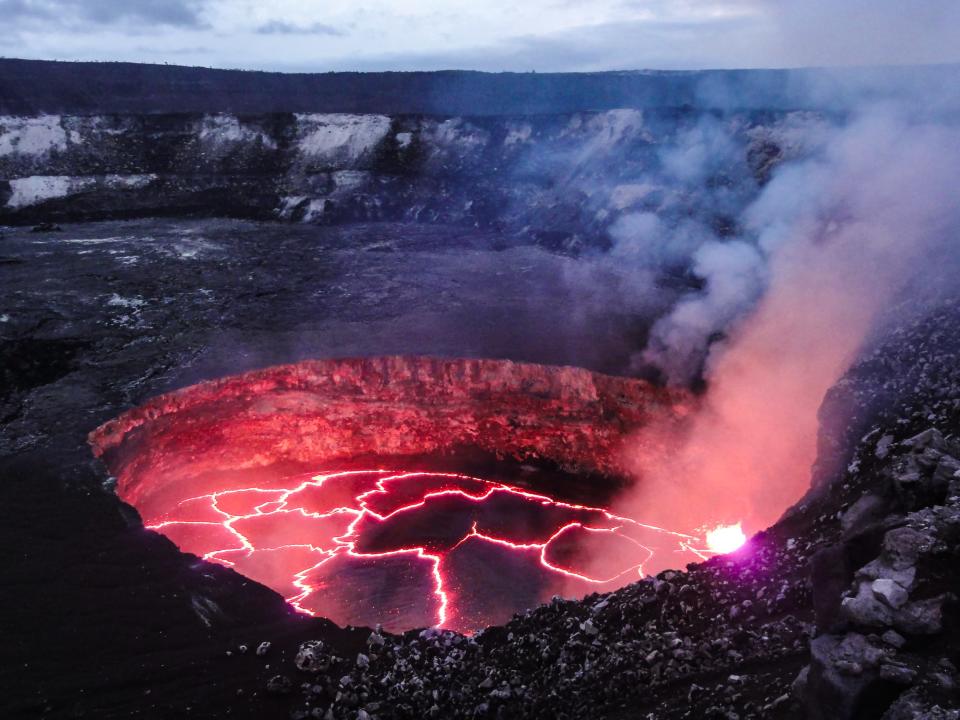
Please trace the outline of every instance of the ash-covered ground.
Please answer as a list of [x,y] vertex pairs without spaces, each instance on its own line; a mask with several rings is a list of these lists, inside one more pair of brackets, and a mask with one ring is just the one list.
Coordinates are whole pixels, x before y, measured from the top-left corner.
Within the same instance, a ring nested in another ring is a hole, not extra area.
[[104,488],[105,472],[91,461],[85,432],[146,397],[205,378],[301,357],[416,351],[574,364],[606,370],[624,360],[641,329],[616,314],[569,327],[576,300],[562,280],[569,258],[481,233],[438,227],[371,225],[324,228],[239,222],[147,220],[68,226],[60,233],[5,229],[2,242],[3,464],[5,583],[17,600],[4,611],[3,701],[7,716],[72,717],[572,717],[878,717],[892,704],[886,718],[957,716],[955,599],[960,451],[955,442],[960,414],[958,307],[946,299],[893,325],[829,395],[823,409],[818,488],[776,525],[737,553],[578,601],[557,600],[473,637],[429,630],[400,637],[295,616],[275,593],[228,571],[179,553],[167,539],[144,530],[135,514]]

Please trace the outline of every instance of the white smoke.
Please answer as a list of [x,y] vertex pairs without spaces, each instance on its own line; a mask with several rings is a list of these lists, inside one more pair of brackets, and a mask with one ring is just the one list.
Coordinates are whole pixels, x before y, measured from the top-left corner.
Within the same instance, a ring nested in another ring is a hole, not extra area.
[[755,246],[743,241],[710,241],[701,245],[692,256],[694,273],[705,281],[704,291],[682,298],[669,314],[654,325],[648,347],[637,360],[661,368],[666,379],[675,384],[684,384],[699,375],[713,337],[727,330],[750,307],[762,291],[766,269],[765,259]]
[[685,531],[704,524],[742,521],[749,532],[767,527],[807,489],[816,449],[817,411],[824,395],[848,367],[885,314],[907,291],[918,294],[955,285],[960,247],[960,124],[914,119],[906,110],[887,107],[867,110],[832,134],[822,151],[805,161],[785,165],[743,215],[743,233],[739,240],[705,244],[695,254],[694,272],[704,280],[704,287],[680,300],[656,326],[644,358],[661,366],[677,382],[691,375],[695,359],[709,344],[710,336],[722,333],[725,339],[709,347],[705,372],[708,387],[702,408],[672,459],[633,458],[642,480],[617,509],[650,522],[679,523]]
[[[674,317],[655,326],[649,352],[636,356],[632,369],[642,372],[655,365],[670,381],[687,382],[698,375],[713,335],[722,332],[758,295],[763,286],[764,262],[752,245],[726,236],[734,229],[717,227],[717,220],[739,218],[759,190],[754,172],[747,162],[748,147],[760,140],[744,118],[720,119],[706,113],[692,122],[671,120],[654,128],[648,139],[654,150],[642,160],[633,159],[611,174],[611,149],[605,145],[603,155],[577,154],[577,173],[567,174],[564,185],[601,206],[600,214],[615,216],[606,229],[611,245],[609,251],[584,258],[567,268],[565,278],[585,318],[608,316],[612,309],[638,317],[648,326],[657,318],[669,313]],[[769,131],[795,154],[804,152],[804,141],[794,138],[806,128],[818,127],[823,121],[809,113],[793,113]],[[704,293],[685,294],[692,284],[709,286]],[[792,135],[786,143],[781,135]]]

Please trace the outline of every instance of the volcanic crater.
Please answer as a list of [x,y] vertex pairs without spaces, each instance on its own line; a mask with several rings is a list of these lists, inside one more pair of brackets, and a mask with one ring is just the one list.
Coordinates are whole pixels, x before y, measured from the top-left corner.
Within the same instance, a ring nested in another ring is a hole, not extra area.
[[682,424],[697,403],[684,391],[659,389],[644,381],[603,375],[582,369],[493,360],[392,357],[302,361],[207,382],[159,396],[105,424],[90,434],[91,446],[117,479],[116,494],[139,510],[145,526],[166,535],[183,550],[227,566],[280,592],[296,609],[353,625],[382,625],[393,632],[434,625],[471,633],[561,594],[569,597],[623,585],[648,573],[702,557],[701,540],[685,532],[651,526],[608,510],[628,476],[621,451],[624,440],[651,456],[668,450],[658,439]]

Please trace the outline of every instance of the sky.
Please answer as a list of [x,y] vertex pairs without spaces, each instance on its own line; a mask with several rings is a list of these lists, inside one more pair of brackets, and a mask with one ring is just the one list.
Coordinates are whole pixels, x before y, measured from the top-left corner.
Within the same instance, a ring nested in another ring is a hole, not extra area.
[[469,69],[491,71],[570,71],[925,64],[960,62],[960,0],[403,0],[270,0],[0,0],[0,56],[65,60],[111,60],[283,71]]

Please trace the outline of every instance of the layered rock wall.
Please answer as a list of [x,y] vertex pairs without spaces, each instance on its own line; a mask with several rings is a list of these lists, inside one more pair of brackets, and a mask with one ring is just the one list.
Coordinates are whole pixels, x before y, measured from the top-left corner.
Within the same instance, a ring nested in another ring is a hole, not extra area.
[[[161,492],[170,483],[192,482],[199,489],[211,473],[250,472],[290,463],[313,471],[341,469],[355,456],[374,457],[386,462],[399,456],[442,454],[469,448],[520,462],[544,461],[575,473],[623,475],[619,448],[628,434],[655,422],[660,429],[682,422],[694,403],[685,392],[660,390],[642,381],[602,375],[580,369],[488,360],[449,360],[413,357],[306,361],[208,382],[158,397],[98,428],[90,438],[95,453],[105,459],[118,480],[118,495],[141,508],[150,494]],[[634,450],[644,441],[633,434],[630,447]],[[649,452],[660,451],[651,438]]]
[[[455,117],[408,115],[288,113],[263,114],[35,115],[0,115],[0,224],[162,215],[219,215],[320,223],[381,220],[443,223],[494,228],[565,249],[609,242],[609,230],[624,214],[652,212],[679,219],[695,217],[721,234],[728,231],[737,206],[749,200],[777,164],[803,150],[803,141],[823,120],[810,113],[737,113],[717,117],[705,111],[620,109],[611,111],[520,117]],[[732,153],[715,175],[677,180],[674,155],[695,151],[722,127]],[[706,201],[714,184],[723,184],[726,208]]]

